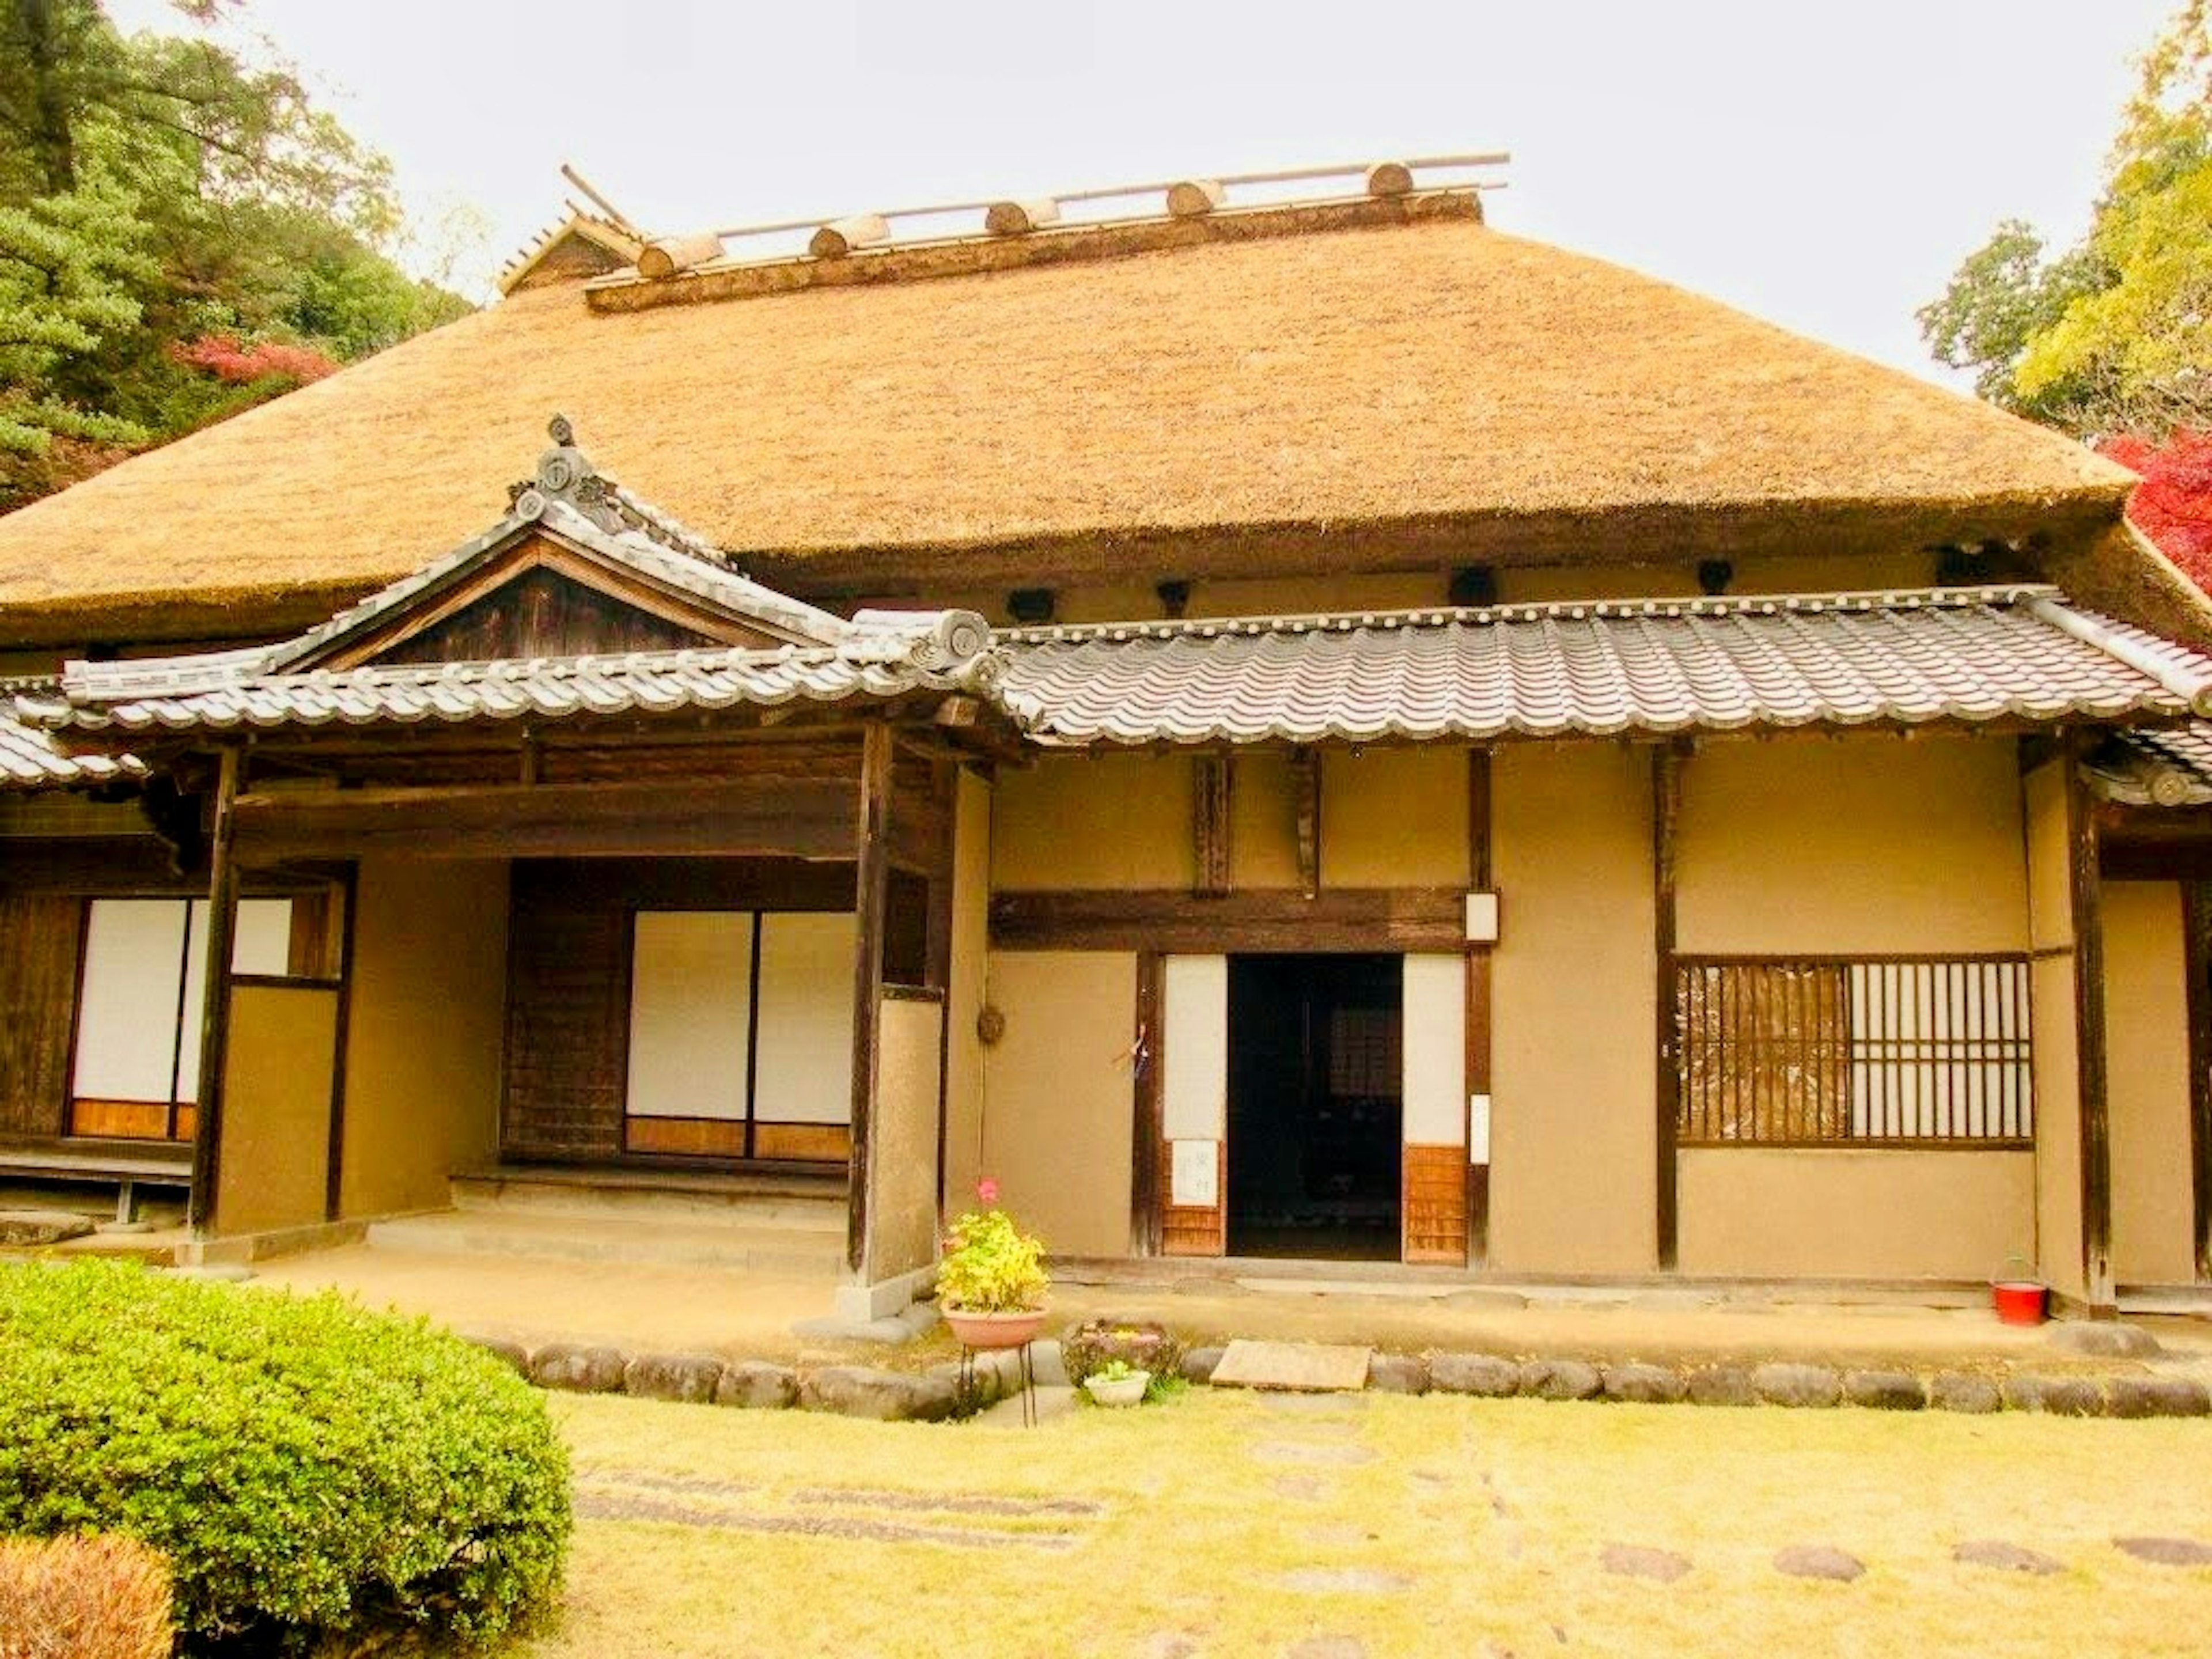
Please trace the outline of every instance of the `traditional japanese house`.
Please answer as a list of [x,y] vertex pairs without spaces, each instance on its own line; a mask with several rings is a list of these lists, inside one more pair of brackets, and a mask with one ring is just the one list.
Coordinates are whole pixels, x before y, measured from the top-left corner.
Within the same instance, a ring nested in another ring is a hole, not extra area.
[[456,1179],[560,1167],[642,1184],[709,1176],[844,1204],[848,1306],[879,1312],[926,1277],[939,1218],[984,1172],[1060,1255],[1379,1259],[1505,1276],[1966,1282],[2025,1257],[2078,1306],[2194,1295],[2212,1273],[2212,1046],[2201,805],[2212,797],[2212,614],[2120,517],[2132,478],[2064,438],[1647,277],[1489,228],[1468,167],[1384,166],[1344,173],[1325,199],[1270,202],[1249,181],[1188,180],[1109,220],[1056,203],[993,204],[974,233],[913,240],[878,216],[823,225],[802,254],[576,217],[534,249],[491,308],[0,520],[0,631],[19,724],[1,734],[0,1168],[148,1170],[184,1181],[210,1248],[257,1249],[445,1202]]

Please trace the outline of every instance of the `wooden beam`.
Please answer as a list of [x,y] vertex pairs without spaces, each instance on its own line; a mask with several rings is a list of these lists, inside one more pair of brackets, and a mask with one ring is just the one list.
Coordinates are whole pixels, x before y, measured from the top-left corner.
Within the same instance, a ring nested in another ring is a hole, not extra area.
[[640,252],[635,264],[639,275],[648,279],[664,279],[722,258],[725,251],[720,239],[709,232],[659,239],[647,244]]
[[884,216],[870,213],[853,216],[827,223],[815,231],[808,245],[808,252],[817,259],[842,258],[858,248],[887,241],[890,232]]
[[2079,1115],[2081,1254],[2085,1298],[2093,1315],[2112,1316],[2117,1306],[2111,1256],[2112,1200],[2105,975],[2098,822],[2081,770],[2092,738],[2078,731],[2069,732],[2063,761],[2069,846],[2069,882],[2075,944],[2074,970]]
[[205,1237],[216,1222],[224,1074],[227,1058],[230,994],[229,974],[237,915],[238,879],[235,854],[236,814],[242,763],[242,750],[234,745],[221,751],[211,833],[208,919],[191,1184],[188,1201],[188,1224],[196,1236]]
[[854,1004],[847,1263],[853,1273],[865,1273],[868,1260],[868,1188],[873,1109],[879,1055],[879,1014],[884,977],[884,945],[890,873],[888,821],[892,792],[893,744],[890,726],[878,722],[866,728],[858,790],[854,847],[857,871],[857,920],[854,997]]
[[1164,1221],[1162,1168],[1164,1141],[1163,1054],[1164,1014],[1164,958],[1158,951],[1139,951],[1137,960],[1136,1023],[1131,1064],[1133,1097],[1132,1140],[1133,1171],[1129,1249],[1135,1256],[1155,1256],[1160,1253]]
[[702,781],[674,791],[659,782],[376,787],[303,793],[247,794],[237,799],[234,815],[240,856],[257,863],[381,854],[399,857],[522,857],[602,854],[744,854],[840,860],[852,857],[852,786],[842,779],[798,777]]
[[1232,837],[1231,812],[1232,779],[1231,761],[1224,755],[1199,756],[1194,763],[1193,828],[1195,872],[1194,890],[1199,896],[1211,897],[1228,893],[1231,882]]
[[1324,951],[1457,952],[1464,947],[1464,892],[1456,888],[1334,889],[1310,899],[1290,890],[1243,890],[1195,905],[1184,890],[1064,890],[1000,892],[991,901],[992,948],[1128,951],[1206,954]]
[[[342,1218],[347,1070],[346,1052],[349,1030],[358,890],[358,866],[348,866],[342,879],[331,887],[323,908],[326,929],[331,911],[336,910],[336,939],[324,939],[325,968],[335,967],[338,988],[333,1043],[335,1052],[329,1116],[325,1206],[326,1221],[336,1222]],[[294,963],[294,971],[300,971],[304,963]]]
[[2212,883],[2200,880],[2184,884],[2186,994],[2191,1076],[2191,1149],[2195,1276],[2200,1283],[2212,1282]]
[[925,984],[944,998],[945,1021],[939,1046],[938,1115],[936,1130],[936,1192],[939,1217],[945,1213],[949,1155],[949,1121],[951,976],[956,920],[953,905],[957,853],[957,799],[960,769],[957,762],[939,757],[933,760],[932,771],[933,845],[927,878],[926,963]]
[[1653,751],[1653,821],[1656,991],[1655,1000],[1656,1130],[1655,1206],[1657,1265],[1662,1272],[1673,1272],[1678,1261],[1678,1132],[1680,1097],[1675,1001],[1677,934],[1676,870],[1681,790],[1682,755],[1673,744],[1662,744]]
[[[1492,1043],[1492,965],[1488,949],[1469,949],[1466,957],[1465,1092],[1470,1098],[1491,1095]],[[1469,888],[1474,891],[1491,891],[1493,878],[1492,757],[1486,750],[1473,749],[1468,755],[1468,844]],[[1490,1180],[1489,1162],[1475,1163],[1470,1152],[1466,1169],[1467,1263],[1473,1267],[1487,1261]]]
[[1310,748],[1301,748],[1292,750],[1291,760],[1295,805],[1295,831],[1300,890],[1310,900],[1318,894],[1320,884],[1322,778],[1320,751]]

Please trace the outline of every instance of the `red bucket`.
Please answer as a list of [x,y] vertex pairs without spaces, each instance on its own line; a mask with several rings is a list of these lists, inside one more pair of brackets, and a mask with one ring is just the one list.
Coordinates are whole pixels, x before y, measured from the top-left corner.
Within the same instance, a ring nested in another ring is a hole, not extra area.
[[2015,1326],[2036,1326],[2045,1322],[2047,1288],[2038,1282],[1995,1282],[1991,1287],[1995,1309],[2001,1323]]

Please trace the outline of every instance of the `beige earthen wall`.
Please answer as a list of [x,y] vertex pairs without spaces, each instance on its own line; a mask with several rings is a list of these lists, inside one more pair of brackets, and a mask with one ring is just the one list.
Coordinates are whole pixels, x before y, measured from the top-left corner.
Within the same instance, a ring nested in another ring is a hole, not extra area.
[[2194,1201],[2188,1150],[2191,1145],[2190,1066],[2184,910],[2179,884],[2172,882],[2108,882],[2103,889],[2114,1276],[2127,1285],[2188,1284],[2194,1279]]
[[1677,861],[1679,948],[1681,951],[1759,954],[2019,951],[2027,939],[2016,745],[2008,739],[1869,735],[1833,739],[1809,736],[1705,744],[1684,765]]
[[1129,1250],[1134,1087],[1128,1060],[1135,1025],[1135,957],[1127,952],[994,951],[990,959],[988,1000],[1005,1016],[1005,1034],[985,1052],[981,1171],[998,1181],[1000,1200],[1060,1256],[1121,1256]]
[[1502,747],[1492,772],[1493,857],[1503,916],[1493,964],[1491,1263],[1504,1271],[1569,1273],[1644,1273],[1656,1267],[1655,981],[1650,751],[1617,744]]
[[1328,750],[1322,761],[1320,871],[1323,888],[1464,886],[1468,878],[1468,763],[1465,750],[1454,745]]
[[959,775],[956,809],[951,949],[947,1001],[946,1135],[945,1205],[955,1214],[972,1199],[981,1170],[985,1093],[985,1052],[977,1034],[977,1020],[987,1000],[992,786],[963,768]]
[[1188,888],[1196,877],[1191,826],[1193,765],[1188,756],[1104,755],[1048,757],[1030,767],[1007,767],[1000,771],[992,804],[991,880],[994,890]]
[[2031,969],[2031,1018],[2033,1023],[2039,1268],[2053,1290],[2077,1297],[2084,1292],[2081,1227],[2079,1089],[2066,792],[2061,763],[2050,761],[2023,780],[2030,945],[2037,953]]
[[1978,1280],[1996,1275],[2013,1253],[2032,1254],[2035,1220],[2034,1160],[2032,1152],[1686,1147],[1680,1154],[1678,1268],[1692,1275]]
[[224,1080],[221,1164],[215,1209],[215,1231],[224,1237],[308,1225],[325,1220],[338,1001],[337,990],[318,988],[241,985],[232,988]]
[[360,866],[347,1047],[342,1213],[353,1217],[444,1206],[452,1170],[489,1162],[495,1153],[501,1071],[508,880],[503,861],[436,862],[368,860]]
[[[1684,764],[1678,857],[1678,946],[1682,951],[1763,955],[2017,951],[2026,947],[2027,919],[2016,750],[2010,739],[1868,735],[1833,739],[1810,736],[1705,744]],[[1800,1151],[1686,1148],[1680,1156],[1678,1265],[1686,1274],[1978,1279],[1998,1272],[2011,1252],[2033,1252],[2033,1162],[2027,1153],[1836,1149]]]

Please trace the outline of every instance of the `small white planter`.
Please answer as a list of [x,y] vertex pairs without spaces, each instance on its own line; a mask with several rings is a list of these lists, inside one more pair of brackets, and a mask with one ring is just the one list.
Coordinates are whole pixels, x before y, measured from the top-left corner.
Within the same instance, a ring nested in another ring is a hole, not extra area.
[[1105,1407],[1121,1407],[1136,1406],[1142,1401],[1151,1380],[1149,1372],[1139,1370],[1128,1376],[1111,1379],[1096,1375],[1086,1378],[1084,1386],[1096,1405]]

